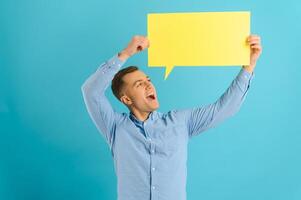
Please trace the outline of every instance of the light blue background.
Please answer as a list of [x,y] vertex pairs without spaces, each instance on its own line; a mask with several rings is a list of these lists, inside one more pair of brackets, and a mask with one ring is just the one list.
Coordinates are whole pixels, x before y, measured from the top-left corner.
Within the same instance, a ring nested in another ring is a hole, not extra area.
[[[189,145],[187,195],[188,200],[268,200],[301,200],[301,159],[300,80],[301,76],[300,69],[301,4],[296,1],[230,1],[212,0],[208,1],[178,0],[85,0],[54,0],[50,1],[36,0],[19,1],[13,0],[1,0],[0,6],[0,200],[38,200],[42,199],[105,200],[116,199],[116,179],[109,148],[92,123],[85,109],[80,89],[81,84],[103,62],[125,47],[134,34],[146,34],[146,13],[157,12],[242,11],[248,10],[252,12],[252,32],[262,36],[264,50],[256,69],[256,74],[244,105],[238,114],[221,125],[192,139]],[[161,107],[158,111],[165,112],[171,109],[199,106],[215,101],[227,87],[239,71],[239,67],[216,68],[202,67],[175,68],[167,80],[163,80],[165,68],[147,68],[147,53],[144,52],[128,60],[127,65],[137,65],[150,76],[157,87]],[[128,111],[107,91],[114,108],[122,112]]]

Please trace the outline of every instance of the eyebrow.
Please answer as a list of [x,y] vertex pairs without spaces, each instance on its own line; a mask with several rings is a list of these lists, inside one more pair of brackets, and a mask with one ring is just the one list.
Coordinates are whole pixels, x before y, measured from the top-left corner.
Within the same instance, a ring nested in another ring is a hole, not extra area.
[[[133,88],[136,84],[137,83],[144,80],[140,79],[138,80],[136,80],[133,84]],[[149,76],[146,76],[147,79],[149,79]]]

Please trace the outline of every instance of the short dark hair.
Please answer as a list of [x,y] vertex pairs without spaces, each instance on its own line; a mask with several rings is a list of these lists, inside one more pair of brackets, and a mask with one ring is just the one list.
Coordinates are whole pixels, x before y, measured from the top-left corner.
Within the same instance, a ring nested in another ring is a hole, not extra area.
[[111,88],[114,95],[119,101],[121,97],[121,91],[124,84],[123,77],[127,74],[138,70],[140,69],[136,66],[129,66],[125,68],[118,71],[115,75],[112,81],[112,83]]

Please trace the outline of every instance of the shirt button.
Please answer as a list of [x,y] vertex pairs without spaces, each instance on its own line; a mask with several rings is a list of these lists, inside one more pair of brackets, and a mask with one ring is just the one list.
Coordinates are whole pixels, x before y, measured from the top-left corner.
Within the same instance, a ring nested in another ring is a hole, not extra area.
[[152,186],[153,191],[155,188],[155,186]]
[[147,140],[152,141],[152,139],[150,138]]
[[152,171],[155,171],[155,168],[153,166]]
[[151,153],[154,154],[154,150],[151,150]]

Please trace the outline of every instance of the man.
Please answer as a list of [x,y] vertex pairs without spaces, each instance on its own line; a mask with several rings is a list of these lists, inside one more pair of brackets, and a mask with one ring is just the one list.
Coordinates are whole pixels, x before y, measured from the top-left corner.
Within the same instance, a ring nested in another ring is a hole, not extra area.
[[[82,90],[87,109],[93,121],[109,145],[113,158],[118,184],[118,200],[186,200],[187,148],[188,139],[216,125],[237,112],[242,104],[248,91],[254,68],[262,50],[259,37],[254,34],[247,38],[251,50],[250,65],[244,66],[229,87],[217,101],[211,104],[197,108],[178,110],[173,110],[167,113],[161,113],[157,111],[159,104],[156,90],[149,77],[136,67],[132,66],[119,70],[128,58],[149,47],[149,41],[144,36],[135,36],[125,49],[100,66],[95,73],[90,76],[82,86]],[[130,110],[129,114],[114,111],[104,93],[112,80],[112,93]]]

